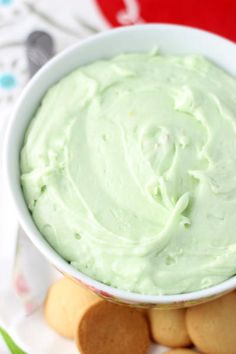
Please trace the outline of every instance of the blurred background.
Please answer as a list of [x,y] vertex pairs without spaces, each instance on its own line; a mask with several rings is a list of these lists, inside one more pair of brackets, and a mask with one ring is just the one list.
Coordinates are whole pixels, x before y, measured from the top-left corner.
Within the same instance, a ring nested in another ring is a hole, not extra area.
[[212,31],[230,39],[236,42],[236,0],[230,0],[115,0],[0,0],[0,109],[1,115],[0,126],[6,123],[2,117],[7,114],[17,96],[29,77],[25,53],[25,39],[33,30],[42,30],[48,32],[53,38],[55,45],[55,53],[60,51],[79,40],[95,33],[112,27],[151,22],[158,22],[184,24]]
[[[8,119],[15,101],[23,87],[29,79],[31,74],[27,57],[27,47],[26,40],[33,31],[43,31],[49,34],[54,44],[49,56],[53,55],[80,40],[96,33],[113,27],[140,24],[150,22],[184,24],[204,29],[221,35],[236,42],[236,0],[0,0],[0,208],[1,212],[0,225],[0,326],[12,323],[16,313],[14,306],[18,306],[11,298],[9,291],[12,270],[16,267],[16,254],[15,250],[17,242],[17,222],[3,183],[2,158],[3,141]],[[7,353],[20,353],[17,348],[10,350],[0,339],[0,354]],[[21,277],[17,285],[24,289]],[[41,57],[45,62],[48,58]]]
[[[48,32],[53,38],[55,45],[55,52],[59,52],[68,46],[85,37],[112,27],[152,22],[157,22],[183,24],[205,29],[224,36],[236,42],[236,0],[118,0],[4,0],[0,0],[0,110],[1,114],[0,127],[6,123],[2,116],[8,115],[14,101],[29,77],[25,53],[25,40],[32,31],[41,30]],[[4,129],[1,129],[0,138],[2,133]]]

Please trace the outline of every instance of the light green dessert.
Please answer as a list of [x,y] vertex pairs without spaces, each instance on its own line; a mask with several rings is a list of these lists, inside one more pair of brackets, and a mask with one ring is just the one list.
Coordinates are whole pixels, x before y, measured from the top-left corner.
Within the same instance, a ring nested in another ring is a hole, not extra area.
[[21,179],[25,198],[37,227],[56,251],[76,268],[95,279],[121,289],[146,294],[174,294],[202,289],[223,281],[236,273],[236,80],[202,57],[196,56],[166,56],[151,53],[123,55],[107,61],[100,61],[78,69],[64,78],[47,92],[28,129],[21,155]]

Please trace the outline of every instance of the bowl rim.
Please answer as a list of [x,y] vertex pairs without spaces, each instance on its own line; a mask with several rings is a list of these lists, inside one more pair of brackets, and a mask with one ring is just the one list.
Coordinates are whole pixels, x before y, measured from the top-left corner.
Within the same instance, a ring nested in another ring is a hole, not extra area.
[[[18,111],[22,105],[24,105],[27,98],[30,94],[32,87],[36,86],[41,75],[53,69],[55,63],[62,61],[68,56],[73,55],[73,52],[85,45],[107,37],[119,32],[141,31],[145,29],[156,30],[161,29],[170,31],[175,30],[190,31],[196,34],[203,35],[222,41],[231,45],[235,46],[234,42],[211,32],[188,26],[164,23],[152,24],[153,23],[133,26],[120,27],[102,32],[80,41],[59,53],[40,69],[32,79],[28,83],[23,90],[15,105],[8,124],[4,141],[3,158],[4,179],[14,204],[16,215],[20,224],[32,242],[38,249],[57,269],[70,276],[82,282],[99,293],[100,292],[129,303],[150,304],[162,304],[164,305],[199,301],[216,296],[236,288],[236,275],[217,285],[202,290],[186,293],[170,295],[148,295],[130,292],[112,287],[89,277],[78,270],[68,263],[50,246],[37,229],[35,225],[32,227],[32,219],[30,215],[28,218],[22,209],[22,205],[26,205],[22,191],[20,199],[18,199],[15,193],[15,182],[11,175],[11,170],[10,163],[12,135],[14,130],[14,125]],[[17,188],[21,190],[20,181]]]

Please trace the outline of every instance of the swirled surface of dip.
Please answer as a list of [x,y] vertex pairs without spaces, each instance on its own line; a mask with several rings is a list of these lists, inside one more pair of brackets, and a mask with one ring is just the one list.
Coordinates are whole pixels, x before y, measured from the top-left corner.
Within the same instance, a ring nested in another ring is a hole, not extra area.
[[24,195],[38,229],[56,251],[76,268],[95,279],[121,289],[146,294],[174,294],[202,289],[225,280],[236,273],[236,80],[207,60],[198,56],[164,56],[152,53],[122,55],[111,60],[98,61],[76,70],[48,90],[28,129],[21,154],[21,179]]

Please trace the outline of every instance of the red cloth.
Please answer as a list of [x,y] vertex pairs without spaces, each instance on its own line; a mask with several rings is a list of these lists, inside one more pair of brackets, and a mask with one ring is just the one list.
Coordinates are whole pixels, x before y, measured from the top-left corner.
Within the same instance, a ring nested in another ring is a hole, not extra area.
[[228,38],[236,42],[236,0],[96,0],[104,16],[112,26],[117,26],[140,23],[141,22],[159,22],[166,23],[183,24],[208,30]]

